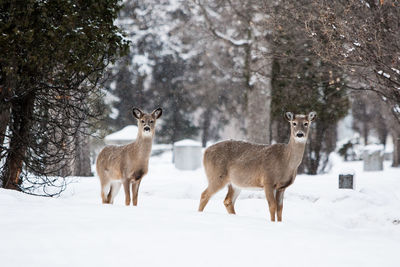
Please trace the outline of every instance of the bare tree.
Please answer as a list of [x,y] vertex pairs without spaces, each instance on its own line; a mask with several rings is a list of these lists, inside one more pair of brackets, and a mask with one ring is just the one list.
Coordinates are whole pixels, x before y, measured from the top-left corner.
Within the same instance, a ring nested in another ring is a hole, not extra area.
[[357,91],[352,93],[352,106],[352,115],[354,119],[353,124],[353,129],[358,132],[359,132],[364,141],[365,145],[369,144],[369,136],[373,133],[375,134],[381,144],[386,144],[386,139],[389,133],[389,128],[387,124],[388,120],[393,120],[391,115],[387,113],[388,109],[385,103],[379,99],[380,97],[373,92]]
[[[270,75],[271,71],[270,44],[268,40],[268,36],[270,32],[269,23],[269,16],[265,13],[266,7],[264,1],[237,1],[233,0],[217,1],[195,0],[194,11],[199,22],[207,31],[208,35],[216,43],[214,52],[210,49],[207,51],[212,59],[217,62],[231,81],[240,83],[241,96],[240,107],[243,112],[240,112],[244,122],[245,133],[248,140],[261,143],[270,143],[270,116],[271,84]],[[226,52],[231,58],[225,59],[221,57],[225,55]],[[233,63],[222,65],[225,60],[231,61]]]
[[[399,1],[389,0],[384,1],[372,0],[361,1],[357,0],[345,0],[331,1],[317,0],[309,3],[299,4],[291,14],[303,22],[309,35],[313,42],[312,46],[315,52],[324,60],[341,67],[346,70],[352,82],[349,86],[352,90],[372,91],[379,95],[379,99],[390,107],[390,114],[387,118],[387,124],[391,124],[391,120],[395,120],[400,125],[400,68],[400,23]],[[399,153],[400,147],[395,145],[395,154]],[[281,1],[286,3],[289,1]]]

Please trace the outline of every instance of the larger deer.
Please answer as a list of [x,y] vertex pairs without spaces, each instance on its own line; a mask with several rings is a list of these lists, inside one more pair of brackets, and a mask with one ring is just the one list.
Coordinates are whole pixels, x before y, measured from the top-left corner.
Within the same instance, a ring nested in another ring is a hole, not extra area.
[[155,134],[156,121],[162,114],[162,109],[158,108],[150,114],[146,114],[138,108],[132,108],[133,116],[138,120],[138,133],[135,142],[122,146],[106,146],[99,154],[97,158],[96,167],[97,173],[100,179],[101,187],[101,197],[103,203],[113,204],[114,199],[118,192],[122,183],[125,193],[125,204],[129,206],[131,201],[130,190],[130,185],[132,190],[132,202],[135,207],[137,203],[139,186],[143,177],[148,171],[148,164],[151,151],[153,138]]
[[294,115],[290,111],[284,114],[291,126],[291,130],[290,139],[288,144],[281,144],[265,145],[231,140],[218,143],[207,148],[204,154],[203,162],[208,181],[208,186],[201,196],[199,208],[199,211],[203,211],[211,196],[227,185],[228,185],[228,192],[224,201],[224,204],[229,214],[235,214],[234,204],[242,189],[253,189],[258,188],[264,191],[268,202],[271,221],[275,221],[275,215],[277,215],[278,222],[282,220],[283,200],[285,189],[294,182],[297,172],[298,167],[302,160],[311,122],[315,119],[317,113],[311,112],[307,115]]

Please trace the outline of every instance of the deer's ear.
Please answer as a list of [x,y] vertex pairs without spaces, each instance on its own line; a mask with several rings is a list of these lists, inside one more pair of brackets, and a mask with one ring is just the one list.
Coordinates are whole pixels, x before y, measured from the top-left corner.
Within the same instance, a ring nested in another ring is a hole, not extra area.
[[137,119],[143,118],[141,117],[145,114],[138,108],[133,108],[132,110],[133,116]]
[[315,114],[317,113],[313,111],[308,114],[308,119],[310,122],[315,120],[317,114]]
[[292,112],[286,112],[285,115],[285,119],[289,121],[289,122],[293,120],[294,116]]
[[151,114],[155,119],[159,119],[157,118],[161,117],[162,113],[162,109],[160,108],[158,108],[154,110]]

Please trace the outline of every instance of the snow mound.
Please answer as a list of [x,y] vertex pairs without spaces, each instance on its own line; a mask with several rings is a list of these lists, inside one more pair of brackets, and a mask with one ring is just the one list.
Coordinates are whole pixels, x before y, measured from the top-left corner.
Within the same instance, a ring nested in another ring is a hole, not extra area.
[[380,144],[381,145],[374,144],[370,144],[372,145],[368,145],[363,148],[363,151],[369,153],[367,154],[372,154],[379,151],[382,152],[384,151],[384,146]]
[[130,125],[125,127],[119,131],[116,132],[106,136],[105,139],[106,142],[111,141],[121,141],[119,140],[126,141],[131,141],[135,140],[138,133],[138,127],[134,125]]
[[340,174],[343,175],[355,175],[355,170],[352,168],[343,168],[340,170]]

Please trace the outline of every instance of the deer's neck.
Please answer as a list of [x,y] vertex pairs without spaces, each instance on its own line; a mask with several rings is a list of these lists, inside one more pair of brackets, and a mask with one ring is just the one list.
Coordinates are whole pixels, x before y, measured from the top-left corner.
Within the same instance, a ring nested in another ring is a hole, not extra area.
[[151,153],[153,137],[145,137],[143,136],[139,133],[137,137],[135,142],[131,145],[134,145],[136,149],[135,150],[136,155],[140,157],[140,158],[147,159],[150,157],[150,153]]
[[289,168],[292,169],[297,169],[301,162],[303,157],[305,148],[306,142],[299,142],[295,141],[293,137],[291,137],[287,146],[287,152],[286,154],[288,158]]

